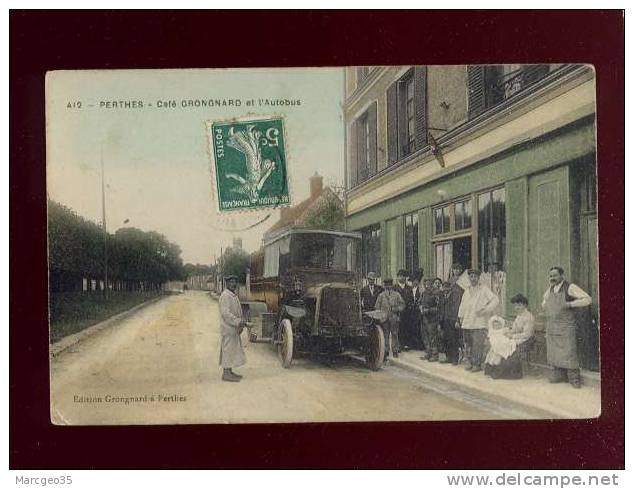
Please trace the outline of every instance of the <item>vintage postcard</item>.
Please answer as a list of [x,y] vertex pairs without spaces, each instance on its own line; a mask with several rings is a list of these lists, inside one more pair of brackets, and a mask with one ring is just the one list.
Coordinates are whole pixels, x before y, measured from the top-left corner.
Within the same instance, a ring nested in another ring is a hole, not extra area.
[[60,425],[98,425],[534,419],[586,419],[601,415],[600,379],[595,74],[593,66],[569,64],[498,64],[241,69],[52,71],[46,77],[46,120],[51,393],[51,421]]

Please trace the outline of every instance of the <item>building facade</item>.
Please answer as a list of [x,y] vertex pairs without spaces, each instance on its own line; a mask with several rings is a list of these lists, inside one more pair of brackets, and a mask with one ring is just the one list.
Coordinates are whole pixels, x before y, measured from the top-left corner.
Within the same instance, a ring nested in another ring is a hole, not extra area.
[[526,295],[537,320],[536,362],[545,361],[544,321],[541,312],[541,298],[547,286],[548,268],[555,265],[564,267],[568,278],[593,295],[592,320],[582,336],[584,367],[598,368],[598,305],[595,119],[595,82],[593,68],[582,65],[460,65],[450,66],[347,67],[345,79],[346,158],[346,229],[362,232],[362,272],[376,271],[383,277],[394,277],[400,268],[446,279],[453,262],[483,270],[482,278],[501,299],[500,313],[511,319],[510,297],[520,292]]

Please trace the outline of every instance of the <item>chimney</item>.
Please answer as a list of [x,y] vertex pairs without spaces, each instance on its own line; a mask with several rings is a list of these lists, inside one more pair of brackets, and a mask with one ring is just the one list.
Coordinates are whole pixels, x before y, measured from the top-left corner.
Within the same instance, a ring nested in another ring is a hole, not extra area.
[[322,193],[323,189],[323,177],[319,175],[318,175],[317,171],[310,179],[310,195],[311,201],[318,197]]

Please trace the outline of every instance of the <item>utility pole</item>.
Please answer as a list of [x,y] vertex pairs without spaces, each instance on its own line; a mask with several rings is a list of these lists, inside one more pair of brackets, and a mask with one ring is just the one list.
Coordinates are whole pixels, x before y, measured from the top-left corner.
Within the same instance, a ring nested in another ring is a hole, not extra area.
[[108,254],[107,239],[106,216],[105,186],[104,164],[103,153],[103,144],[102,142],[100,154],[101,164],[101,180],[102,202],[102,224],[103,228],[104,248],[104,296],[107,300],[108,296]]

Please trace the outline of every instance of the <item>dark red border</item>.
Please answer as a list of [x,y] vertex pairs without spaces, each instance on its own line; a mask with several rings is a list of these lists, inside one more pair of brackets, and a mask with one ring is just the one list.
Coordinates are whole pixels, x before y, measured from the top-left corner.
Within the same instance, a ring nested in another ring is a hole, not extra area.
[[[89,12],[36,12],[14,11],[10,15],[10,158],[10,468],[269,468],[308,467],[357,468],[624,468],[624,19],[621,11],[401,12]],[[362,64],[461,64],[480,62],[581,62],[594,64],[597,70],[598,135],[603,391],[603,415],[594,421],[297,424],[289,425],[119,427],[55,427],[49,423],[48,351],[46,297],[44,73],[51,69],[349,65]]]

